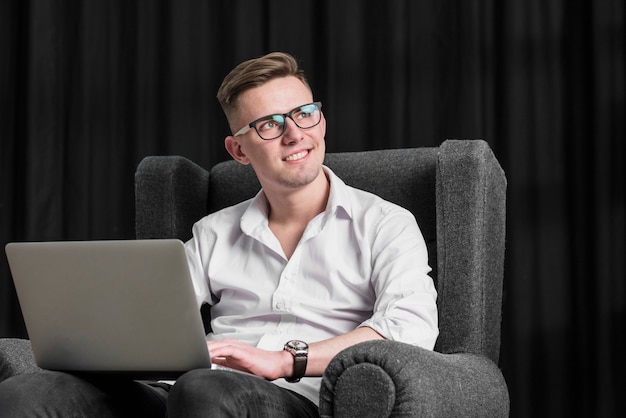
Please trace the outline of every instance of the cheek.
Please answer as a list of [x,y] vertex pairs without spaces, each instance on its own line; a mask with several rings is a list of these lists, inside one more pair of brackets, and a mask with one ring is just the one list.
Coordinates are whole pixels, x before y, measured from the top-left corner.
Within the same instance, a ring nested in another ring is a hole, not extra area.
[[266,165],[271,160],[270,155],[280,152],[272,149],[272,144],[269,140],[266,144],[266,142],[255,144],[242,144],[242,150],[251,161],[252,161],[257,165]]
[[325,137],[326,129],[326,121],[324,116],[322,112],[322,115],[320,123],[318,126],[320,126],[322,137]]

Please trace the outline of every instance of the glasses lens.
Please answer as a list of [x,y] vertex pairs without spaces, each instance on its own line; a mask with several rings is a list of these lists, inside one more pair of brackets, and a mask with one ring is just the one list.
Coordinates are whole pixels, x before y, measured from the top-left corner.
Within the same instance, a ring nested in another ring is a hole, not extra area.
[[263,119],[256,122],[255,128],[260,136],[264,139],[273,139],[281,135],[282,135],[285,122],[285,116],[276,114]]
[[304,105],[298,109],[293,112],[292,117],[296,124],[301,128],[308,128],[312,127],[316,125],[320,122],[321,118],[321,114],[318,107],[316,103]]

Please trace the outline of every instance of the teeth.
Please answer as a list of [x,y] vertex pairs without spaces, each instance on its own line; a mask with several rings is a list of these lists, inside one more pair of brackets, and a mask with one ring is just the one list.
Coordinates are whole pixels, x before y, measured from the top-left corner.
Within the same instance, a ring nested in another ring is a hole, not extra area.
[[297,160],[304,157],[308,152],[309,151],[302,151],[302,152],[288,156],[286,159],[286,161],[292,161]]

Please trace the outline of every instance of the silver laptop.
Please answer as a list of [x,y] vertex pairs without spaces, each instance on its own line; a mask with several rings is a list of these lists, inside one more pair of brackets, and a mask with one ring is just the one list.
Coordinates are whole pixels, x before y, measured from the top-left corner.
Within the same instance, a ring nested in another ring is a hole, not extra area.
[[126,241],[105,241],[10,243],[5,248],[28,333],[38,365],[46,369],[77,372],[126,373],[137,378],[173,378],[191,369],[211,367],[203,326],[190,275],[183,245],[180,240],[130,240]]

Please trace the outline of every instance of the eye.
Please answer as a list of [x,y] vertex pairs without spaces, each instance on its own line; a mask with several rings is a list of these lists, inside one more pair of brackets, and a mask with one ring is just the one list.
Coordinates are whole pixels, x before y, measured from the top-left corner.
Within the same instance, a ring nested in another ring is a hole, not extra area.
[[308,105],[302,106],[296,114],[296,117],[301,120],[301,119],[305,119],[312,116],[315,112],[317,108],[315,104],[310,104]]
[[277,125],[275,121],[271,120],[263,123],[258,126],[260,130],[267,130],[274,129],[276,126]]
[[257,122],[257,129],[261,131],[269,131],[281,128],[284,122],[282,115],[275,115],[267,119]]

